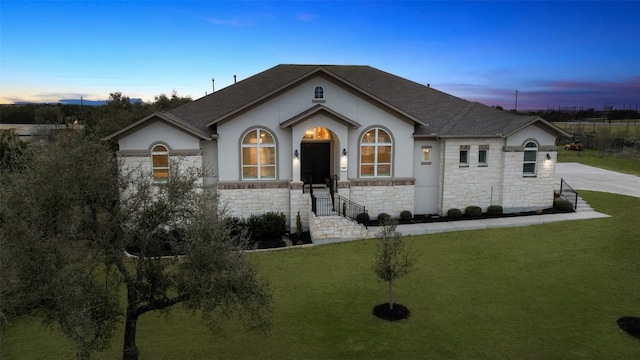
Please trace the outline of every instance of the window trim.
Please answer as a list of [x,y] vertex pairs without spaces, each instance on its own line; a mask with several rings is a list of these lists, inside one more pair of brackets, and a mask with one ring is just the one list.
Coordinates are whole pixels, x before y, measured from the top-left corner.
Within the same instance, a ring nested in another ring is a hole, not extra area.
[[[169,146],[163,143],[157,143],[152,145],[150,153],[151,157],[151,162],[153,181],[158,183],[162,182],[166,182],[169,180],[170,172],[170,150]],[[155,159],[159,156],[166,157],[166,166],[155,166]],[[166,176],[158,176],[159,171],[166,171]],[[156,149],[161,147],[165,150],[158,150]]]
[[[375,126],[364,130],[359,139],[359,156],[358,160],[359,164],[358,168],[360,178],[392,178],[393,176],[394,138],[388,129],[379,126]],[[382,163],[378,161],[379,149],[380,146],[390,146],[390,162],[386,163]],[[363,153],[362,151],[363,147],[374,147],[374,156],[373,163],[363,163],[362,160]],[[390,139],[389,143],[382,143],[378,142],[378,133],[380,130],[385,132]],[[373,143],[363,143],[363,138],[371,130],[375,131]],[[378,175],[378,167],[382,165],[389,165],[389,175]],[[363,175],[362,171],[363,165],[373,166],[373,175]]]
[[[524,177],[533,177],[537,176],[537,162],[538,158],[539,146],[536,141],[532,140],[527,140],[523,147],[523,163],[522,161],[523,166],[522,173]],[[526,172],[525,166],[529,164],[533,164],[533,172]],[[535,157],[534,160],[527,160],[527,153],[533,153]],[[534,146],[527,146],[531,144]]]
[[[278,179],[278,143],[276,137],[272,131],[264,127],[253,127],[246,130],[240,139],[240,179],[243,181],[272,181]],[[245,144],[244,141],[247,136],[254,131],[256,131],[256,136],[260,138],[260,132],[265,132],[271,136],[273,140],[273,144],[262,144],[258,142],[254,144]],[[261,164],[261,155],[260,148],[274,148],[274,164]],[[244,160],[244,148],[256,148],[256,165],[245,165]],[[255,167],[257,170],[257,177],[245,178],[244,171],[246,167]],[[274,171],[273,177],[264,177],[260,174],[263,166],[273,167]]]

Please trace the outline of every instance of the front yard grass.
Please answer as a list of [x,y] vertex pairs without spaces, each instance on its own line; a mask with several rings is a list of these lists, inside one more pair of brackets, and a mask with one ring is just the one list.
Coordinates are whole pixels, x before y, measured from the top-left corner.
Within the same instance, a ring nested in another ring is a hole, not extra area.
[[[406,244],[418,254],[416,268],[394,285],[395,300],[411,309],[409,320],[389,322],[378,319],[371,313],[374,306],[387,300],[386,286],[372,271],[375,239],[307,248],[251,254],[263,276],[271,282],[274,295],[274,327],[266,334],[246,332],[234,321],[227,321],[215,335],[210,333],[200,324],[199,318],[178,307],[170,315],[152,314],[143,316],[139,322],[138,339],[142,359],[577,359],[633,359],[640,353],[640,342],[619,329],[615,321],[622,316],[640,316],[640,236],[636,218],[640,211],[640,199],[610,194],[583,191],[580,195],[598,211],[610,214],[611,218],[564,222],[526,227],[469,231],[409,237]],[[45,330],[34,320],[22,319],[2,334],[1,359],[36,359],[73,358],[72,344],[54,330]],[[109,351],[95,355],[94,359],[116,359],[121,357],[121,337],[120,333]]]

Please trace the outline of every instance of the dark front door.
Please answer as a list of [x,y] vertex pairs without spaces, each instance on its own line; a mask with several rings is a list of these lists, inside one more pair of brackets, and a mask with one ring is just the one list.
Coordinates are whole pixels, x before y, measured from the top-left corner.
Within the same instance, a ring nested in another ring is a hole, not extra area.
[[301,177],[306,183],[312,178],[312,183],[316,184],[325,183],[325,179],[330,177],[330,142],[305,142],[301,144]]

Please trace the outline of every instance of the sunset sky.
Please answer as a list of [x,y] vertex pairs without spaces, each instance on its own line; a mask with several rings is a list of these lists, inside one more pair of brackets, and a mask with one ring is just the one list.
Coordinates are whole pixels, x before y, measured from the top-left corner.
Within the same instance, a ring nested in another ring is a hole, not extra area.
[[149,101],[161,93],[199,98],[212,91],[212,77],[217,90],[232,84],[234,73],[240,80],[279,64],[344,64],[369,65],[465,99],[513,110],[518,89],[518,110],[569,107],[602,109],[604,104],[612,104],[615,109],[638,108],[640,99],[640,2],[584,1],[547,2],[381,1],[274,1],[224,2],[206,1],[12,1],[0,0],[0,104],[25,101],[54,102],[65,99],[105,100],[112,91]]

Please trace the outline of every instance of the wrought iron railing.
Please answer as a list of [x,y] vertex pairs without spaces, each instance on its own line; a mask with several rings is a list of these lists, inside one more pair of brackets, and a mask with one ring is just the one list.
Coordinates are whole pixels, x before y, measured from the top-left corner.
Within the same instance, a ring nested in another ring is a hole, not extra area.
[[560,196],[569,202],[573,204],[574,211],[577,210],[578,196],[578,192],[573,189],[567,182],[565,182],[563,178],[561,178],[560,191]]
[[326,216],[337,215],[349,218],[367,227],[369,218],[366,207],[356,203],[336,194],[333,198],[327,197],[317,197],[311,194],[312,206],[312,210],[316,216]]

